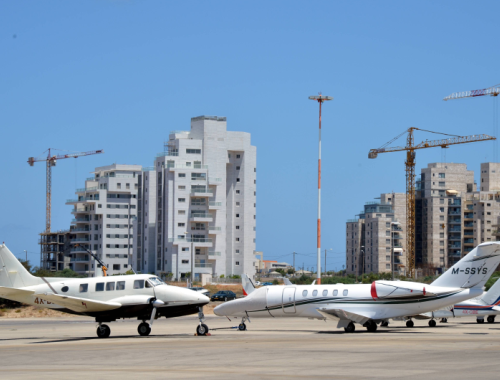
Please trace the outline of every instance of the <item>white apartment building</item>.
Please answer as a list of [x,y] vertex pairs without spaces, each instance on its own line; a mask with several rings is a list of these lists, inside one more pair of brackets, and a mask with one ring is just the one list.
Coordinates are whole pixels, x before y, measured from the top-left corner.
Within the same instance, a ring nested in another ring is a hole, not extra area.
[[226,117],[200,116],[191,119],[191,129],[187,131],[175,131],[170,133],[164,152],[157,155],[154,166],[139,174],[139,212],[136,231],[137,243],[133,264],[141,271],[162,274],[171,274],[173,278],[179,279],[194,270],[194,274],[228,275],[245,273],[252,277],[255,273],[256,201],[256,147],[252,146],[249,133],[227,131]]
[[70,231],[70,238],[69,267],[81,274],[86,274],[90,277],[95,275],[97,266],[95,262],[84,248],[88,249],[100,257],[107,266],[109,275],[124,273],[130,269],[129,258],[133,252],[133,235],[132,220],[137,214],[137,202],[138,180],[143,168],[139,165],[124,165],[114,164],[107,166],[99,167],[93,172],[94,176],[86,179],[85,188],[76,190],[77,199],[69,199],[66,203],[74,206],[72,212],[74,216]]

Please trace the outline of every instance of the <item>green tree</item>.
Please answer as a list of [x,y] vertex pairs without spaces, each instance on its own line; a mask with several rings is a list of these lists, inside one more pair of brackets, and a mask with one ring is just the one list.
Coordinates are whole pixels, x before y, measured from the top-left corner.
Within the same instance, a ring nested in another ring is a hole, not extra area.
[[287,272],[289,275],[293,275],[295,273],[295,269],[293,268],[288,268]]

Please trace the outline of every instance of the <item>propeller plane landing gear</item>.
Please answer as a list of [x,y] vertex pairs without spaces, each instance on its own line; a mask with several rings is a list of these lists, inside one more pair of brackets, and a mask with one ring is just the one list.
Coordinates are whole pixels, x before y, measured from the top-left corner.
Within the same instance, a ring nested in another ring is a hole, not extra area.
[[441,323],[447,323],[447,318],[442,318],[441,321]]
[[149,324],[143,321],[138,327],[138,331],[139,335],[144,336],[148,336],[151,332],[151,328]]
[[345,332],[349,333],[353,333],[355,330],[355,326],[353,322],[350,322],[347,327],[344,327]]
[[376,331],[378,326],[377,326],[376,322],[372,321],[369,321],[364,325],[367,329],[368,332],[374,332]]
[[245,325],[246,318],[244,317],[243,316],[240,325],[239,323],[238,330],[241,331],[245,331],[247,330],[246,323]]
[[384,321],[379,325],[382,327],[388,327],[389,325],[389,321]]
[[99,325],[97,328],[97,336],[100,338],[108,338],[110,335],[111,330],[110,329],[108,325],[99,323]]
[[430,319],[428,323],[429,327],[435,327],[436,325],[436,321],[434,319]]
[[196,334],[200,336],[205,336],[208,334],[209,330],[208,326],[205,324],[204,323],[204,315],[202,307],[199,307],[198,316],[200,322],[196,329]]

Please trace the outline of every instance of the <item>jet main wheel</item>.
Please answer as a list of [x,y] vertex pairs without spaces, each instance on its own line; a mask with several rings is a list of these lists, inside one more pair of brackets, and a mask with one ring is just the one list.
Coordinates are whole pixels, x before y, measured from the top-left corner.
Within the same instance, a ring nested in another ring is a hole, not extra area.
[[389,326],[389,322],[387,321],[385,321],[381,323],[380,326],[383,327],[388,327]]
[[347,327],[344,327],[345,332],[349,333],[353,333],[355,331],[355,327],[354,323],[350,322]]
[[142,336],[147,336],[150,334],[151,330],[151,328],[148,323],[142,322],[138,327],[138,333]]
[[494,316],[491,315],[487,317],[487,322],[490,323],[494,323],[495,321],[495,316]]
[[374,321],[370,321],[370,322],[366,327],[368,332],[374,332],[376,331],[378,326],[377,325]]
[[238,327],[239,331],[246,331],[247,328],[245,323],[240,323]]
[[447,318],[442,318],[441,321],[441,323],[447,323]]
[[480,323],[484,323],[484,319],[477,318],[477,323],[482,324]]
[[196,329],[197,335],[204,336],[209,332],[209,329],[207,325],[205,324],[199,324]]
[[111,330],[110,329],[108,325],[103,324],[97,327],[97,336],[100,338],[108,338],[110,335]]
[[436,321],[432,319],[428,322],[429,327],[435,327],[436,325]]
[[414,322],[412,320],[408,320],[406,321],[406,325],[408,328],[412,328],[414,326]]

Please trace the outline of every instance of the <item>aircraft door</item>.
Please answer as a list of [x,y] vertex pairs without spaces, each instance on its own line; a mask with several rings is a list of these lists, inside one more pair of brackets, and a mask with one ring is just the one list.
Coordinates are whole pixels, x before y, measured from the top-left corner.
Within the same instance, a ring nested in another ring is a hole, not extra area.
[[293,314],[296,312],[295,303],[295,294],[296,288],[294,287],[286,287],[283,289],[283,293],[282,304],[283,312],[287,314]]

